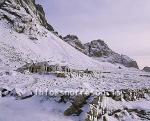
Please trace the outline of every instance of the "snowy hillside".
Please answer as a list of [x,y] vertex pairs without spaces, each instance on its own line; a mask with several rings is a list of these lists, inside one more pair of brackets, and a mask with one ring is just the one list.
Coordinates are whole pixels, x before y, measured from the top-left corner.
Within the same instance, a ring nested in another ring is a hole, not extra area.
[[[97,61],[93,60],[90,58],[79,52],[69,45],[56,36],[52,33],[47,30],[42,26],[38,25],[40,24],[35,15],[31,12],[33,14],[29,15],[22,6],[20,9],[22,10],[16,10],[17,14],[17,16],[13,15],[9,12],[6,11],[0,8],[1,12],[0,31],[0,35],[2,39],[0,41],[2,50],[0,53],[1,57],[1,65],[3,64],[6,66],[10,65],[11,66],[20,66],[17,64],[24,64],[27,62],[47,61],[55,63],[61,63],[65,65],[73,66],[75,68],[83,67],[84,68],[95,67],[99,67],[107,65],[111,67],[113,67],[113,65],[107,63],[105,64],[98,63]],[[18,34],[19,25],[23,25],[22,26],[23,29],[24,27],[24,32],[20,33],[20,31]],[[27,20],[31,18],[32,22],[28,22],[24,25],[24,24],[22,20],[23,19]],[[13,19],[14,21],[13,25],[11,25],[9,21],[6,18]],[[10,11],[11,11],[10,7],[3,7],[6,9],[10,9]],[[17,32],[13,30],[16,27]],[[32,18],[33,15],[36,18]],[[18,24],[17,28],[15,25]],[[12,4],[15,6],[15,3]],[[4,16],[7,16],[5,19]],[[19,18],[17,17],[20,16]]]
[[[48,61],[54,63],[61,63],[65,65],[66,64],[70,66],[77,67],[81,67],[87,68],[91,66],[91,67],[95,67],[99,65],[99,68],[101,64],[95,61],[90,58],[79,52],[63,41],[54,35],[43,28],[41,27],[46,34],[46,37],[36,36],[36,40],[31,40],[28,35],[20,34],[8,28],[9,26],[6,24],[2,24],[5,22],[1,22],[0,32],[0,36],[3,38],[0,41],[2,43],[0,46],[4,49],[0,52],[1,54],[1,64],[5,64],[5,66],[11,65],[9,66],[13,66],[12,65],[19,67],[18,63],[23,64],[24,64],[27,62],[32,62]],[[111,67],[113,65],[109,64],[107,64]],[[7,37],[6,35],[7,33]]]
[[[120,65],[116,65],[106,62],[97,61],[82,53],[67,43],[58,36],[52,26],[47,23],[42,6],[36,5],[34,0],[4,0],[0,2],[0,76],[0,121],[29,121],[33,120],[40,121],[57,121],[61,119],[64,121],[102,121],[100,120],[106,121],[105,118],[109,121],[116,120],[121,121],[125,118],[128,121],[133,119],[135,120],[149,119],[149,107],[143,106],[142,107],[141,102],[149,103],[150,98],[150,73],[148,72],[141,71],[135,68],[128,68]],[[72,93],[75,95],[66,95],[67,92]],[[118,104],[118,108],[114,106]],[[140,113],[144,110],[144,112]],[[26,118],[22,117],[26,116]]]

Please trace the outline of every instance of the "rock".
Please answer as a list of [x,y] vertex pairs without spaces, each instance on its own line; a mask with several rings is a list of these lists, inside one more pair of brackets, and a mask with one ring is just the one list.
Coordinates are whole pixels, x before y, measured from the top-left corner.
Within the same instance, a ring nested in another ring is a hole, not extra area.
[[[135,104],[137,100],[142,100],[144,99],[149,100],[149,98],[144,97],[147,96],[145,95],[150,96],[150,89],[144,88],[146,89],[136,89],[130,90],[132,89],[126,89],[110,91],[103,92],[102,95],[96,96],[98,97],[93,97],[92,103],[91,101],[90,104],[89,112],[87,112],[87,117],[86,121],[97,121],[97,119],[102,120],[107,120],[107,116],[111,117],[112,116],[116,118],[116,120],[122,120],[124,116],[130,116],[131,113],[137,113],[137,116],[144,117],[145,119],[149,119],[149,114],[147,111],[139,109],[134,108],[129,106],[129,107],[124,105],[122,109],[122,102],[119,108],[117,104],[123,101],[131,102],[135,102]],[[112,103],[112,105],[111,106],[111,101]],[[112,102],[116,102],[117,103],[114,103]]]
[[14,88],[12,91],[11,90],[9,94],[17,99],[23,100],[24,99],[30,98],[30,97],[34,96],[34,93],[32,91],[26,92],[22,92],[21,89]]
[[81,114],[82,110],[81,108],[84,107],[82,106],[86,104],[86,100],[90,97],[86,95],[78,95],[74,97],[73,100],[72,104],[69,108],[65,110],[64,115],[68,116],[73,115],[79,116]]
[[28,92],[19,97],[17,97],[17,99],[21,99],[21,100],[29,98],[33,96],[34,96],[33,92]]
[[86,100],[87,100],[89,96],[85,95],[78,95],[73,99],[73,103],[72,104],[77,107],[82,107],[85,103],[86,105]]
[[104,44],[106,43],[102,40],[94,40],[90,42],[83,45],[85,46],[87,55],[89,55],[91,57],[100,57],[109,55],[111,51],[107,45],[108,44]]
[[127,67],[133,67],[138,69],[139,68],[137,62],[125,55],[121,55],[121,60],[122,62],[120,63]]
[[81,42],[77,36],[73,35],[68,35],[64,37],[63,36],[63,40],[69,44],[73,47],[80,51],[84,53],[85,49],[83,44]]
[[125,55],[122,55],[117,53],[110,49],[106,43],[102,40],[94,40],[90,42],[83,45],[85,46],[87,55],[96,59],[100,61],[104,61],[112,63],[118,63],[123,65],[127,67],[131,67],[138,68],[137,62]]
[[150,72],[150,67],[144,67],[143,70],[147,72]]
[[[45,17],[45,13],[42,6],[38,4],[37,3],[36,7],[39,17],[41,24],[50,31],[54,31],[53,27],[49,24],[48,23]],[[35,2],[34,1],[34,3],[35,3]]]
[[19,23],[15,23],[14,26],[14,30],[15,28],[16,32],[21,33],[23,33],[25,29],[25,26],[24,25]]
[[[0,9],[2,10],[0,14],[0,19],[4,19],[11,23],[11,27],[15,29],[17,33],[25,33],[24,29],[25,31],[26,29],[26,33],[30,34],[30,35],[34,33],[39,34],[38,28],[37,23],[39,23],[43,26],[50,31],[54,31],[53,27],[50,25],[48,23],[45,17],[45,14],[43,9],[42,6],[35,3],[35,0],[10,0],[6,2],[4,1],[6,0],[1,0],[0,3]],[[43,34],[42,31],[40,34]],[[2,5],[6,4],[5,5],[5,6]],[[21,12],[24,11],[26,12]]]
[[60,73],[56,73],[56,76],[60,78],[66,78],[68,76],[64,75],[66,74],[62,72]]
[[68,95],[62,95],[61,97],[60,95],[60,100],[57,102],[62,103],[60,102],[66,103],[70,100],[70,96]]
[[1,0],[0,3],[0,7],[2,7],[4,5],[6,0]]
[[3,97],[4,97],[10,94],[10,91],[4,88],[0,88],[0,96]]
[[117,53],[110,49],[106,43],[102,40],[98,39],[99,40],[94,40],[85,44],[82,44],[82,43],[78,37],[74,35],[68,35],[64,37],[63,36],[63,40],[69,44],[76,49],[85,54],[99,61],[109,62],[114,64],[116,63],[126,66],[124,67],[128,67],[139,68],[137,62],[125,55],[122,55]]
[[69,109],[68,107],[67,111],[66,109],[64,113],[65,116],[69,116],[73,115],[78,116],[81,114],[82,110],[79,108],[77,108],[72,105],[72,107],[71,105]]

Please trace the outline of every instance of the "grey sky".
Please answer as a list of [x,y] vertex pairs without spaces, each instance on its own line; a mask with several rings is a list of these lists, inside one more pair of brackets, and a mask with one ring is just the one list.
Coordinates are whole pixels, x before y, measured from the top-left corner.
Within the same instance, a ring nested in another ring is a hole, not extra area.
[[72,34],[76,35],[84,42],[90,41],[96,39],[103,39],[111,48],[117,52],[122,53],[128,55],[133,58],[136,59],[141,67],[146,65],[150,66],[150,6],[150,0],[36,0],[43,5],[46,12],[46,15],[49,22],[59,33],[63,35]]

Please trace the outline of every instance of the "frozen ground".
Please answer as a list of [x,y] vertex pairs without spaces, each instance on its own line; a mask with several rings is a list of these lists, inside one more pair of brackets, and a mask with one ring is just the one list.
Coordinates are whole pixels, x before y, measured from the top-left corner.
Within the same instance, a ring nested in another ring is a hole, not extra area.
[[0,121],[61,121],[77,121],[77,117],[65,117],[63,114],[63,113],[65,109],[69,104],[57,103],[54,100],[45,98],[46,97],[34,97],[24,100],[15,100],[15,98],[11,97],[8,97],[4,98],[0,98]]
[[[28,91],[33,91],[37,90],[42,92],[47,90],[52,91],[58,91],[56,90],[65,91],[77,91],[81,90],[102,92],[103,91],[109,90],[114,91],[112,90],[129,89],[136,89],[149,88],[150,86],[150,74],[145,72],[140,71],[135,69],[129,69],[125,68],[127,69],[119,69],[96,71],[92,71],[95,73],[91,74],[81,73],[79,74],[75,72],[66,73],[68,76],[65,78],[59,78],[57,77],[53,74],[41,74],[43,75],[37,74],[29,74],[31,73],[22,74],[18,72],[5,70],[7,71],[0,71],[0,87],[3,87],[9,90],[11,90],[15,88],[19,90],[21,90],[25,92]],[[71,74],[71,79],[70,77]]]
[[[17,100],[13,97],[8,97],[0,98],[0,121],[84,121],[81,119],[85,119],[85,116],[87,115],[81,115],[80,117],[76,116],[72,116],[68,117],[63,114],[65,109],[70,106],[70,103],[58,103],[56,98],[50,98],[43,96],[33,96],[33,97],[23,100]],[[119,101],[117,102],[109,98],[108,97],[102,105],[103,106],[107,106],[107,107],[109,111],[116,110],[122,110],[122,111],[118,112],[119,117],[120,116],[122,116],[122,120],[120,121],[148,121],[149,117],[148,116],[150,113],[150,101],[145,99],[137,100],[139,101],[129,102],[124,101],[122,102]],[[145,113],[145,117],[147,113],[147,119],[145,118],[142,118],[142,114],[138,114],[137,116],[137,112],[134,112],[135,109],[140,111],[143,110],[146,114]],[[108,116],[107,112],[105,115],[106,116],[108,121],[119,121],[113,116]],[[128,107],[128,110],[134,110],[131,112],[127,111],[127,110],[123,110],[126,106],[127,109]],[[86,112],[88,108],[83,108],[85,112]],[[88,104],[84,106],[84,107],[88,107]],[[100,120],[98,121],[102,121],[104,120]]]

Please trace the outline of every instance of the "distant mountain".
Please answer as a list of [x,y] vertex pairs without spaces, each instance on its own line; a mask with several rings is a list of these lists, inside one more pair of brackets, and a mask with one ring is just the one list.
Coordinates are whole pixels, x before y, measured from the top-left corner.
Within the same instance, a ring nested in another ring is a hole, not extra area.
[[132,59],[129,57],[125,55],[119,54],[110,49],[106,43],[102,40],[98,39],[99,40],[94,40],[85,44],[82,44],[82,43],[78,37],[74,35],[68,35],[64,37],[63,36],[63,40],[72,46],[88,56],[100,61],[114,63],[112,64],[118,63],[123,65],[127,67],[131,67],[138,68],[138,66],[137,62]]

